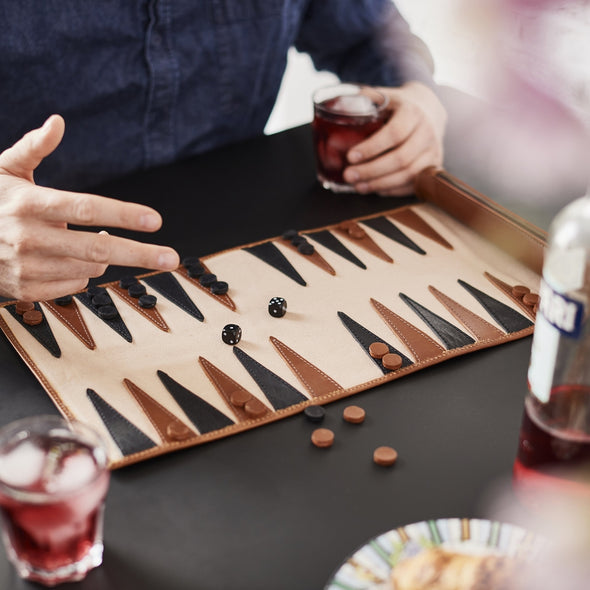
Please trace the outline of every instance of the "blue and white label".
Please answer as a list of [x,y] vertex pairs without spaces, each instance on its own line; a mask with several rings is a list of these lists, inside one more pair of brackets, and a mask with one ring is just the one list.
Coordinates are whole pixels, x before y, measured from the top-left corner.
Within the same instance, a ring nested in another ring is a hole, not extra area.
[[563,334],[576,339],[580,336],[584,315],[584,304],[554,290],[544,281],[541,283],[539,310],[546,320]]

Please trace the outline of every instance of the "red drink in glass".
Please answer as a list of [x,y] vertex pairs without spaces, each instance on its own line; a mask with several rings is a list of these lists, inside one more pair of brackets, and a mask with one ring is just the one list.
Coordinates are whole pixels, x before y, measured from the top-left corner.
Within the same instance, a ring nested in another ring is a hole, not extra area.
[[575,385],[565,386],[554,387],[548,403],[541,403],[532,396],[528,396],[525,402],[525,410],[522,421],[517,457],[513,469],[513,478],[516,490],[530,503],[536,495],[544,495],[567,496],[578,500],[590,499],[590,436],[587,431],[586,408],[590,407],[590,391],[587,387]]
[[312,127],[318,179],[324,187],[335,192],[354,192],[354,188],[345,182],[343,176],[344,169],[348,166],[347,154],[350,149],[380,129],[391,116],[388,98],[376,89],[350,84],[342,84],[336,86],[320,89],[314,95],[314,116]]
[[0,431],[0,514],[2,518],[3,536],[8,555],[22,577],[48,585],[83,579],[88,571],[102,563],[102,522],[104,503],[109,481],[109,472],[106,467],[106,453],[98,437],[94,432],[80,424],[69,424],[61,418],[49,416],[18,421]]

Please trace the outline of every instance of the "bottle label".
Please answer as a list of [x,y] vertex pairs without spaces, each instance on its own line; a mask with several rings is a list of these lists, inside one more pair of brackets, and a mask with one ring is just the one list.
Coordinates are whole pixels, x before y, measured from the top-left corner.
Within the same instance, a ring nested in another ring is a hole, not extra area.
[[574,339],[580,337],[584,313],[584,307],[582,303],[552,289],[546,281],[542,281],[540,289],[540,297],[539,312],[536,318],[530,365],[528,372],[528,379],[531,392],[543,403],[549,402],[560,340],[563,336]]
[[584,316],[584,305],[579,301],[573,299],[561,293],[555,291],[543,280],[540,290],[540,299],[539,310],[546,320],[561,333],[572,338],[577,338],[580,336],[582,324]]

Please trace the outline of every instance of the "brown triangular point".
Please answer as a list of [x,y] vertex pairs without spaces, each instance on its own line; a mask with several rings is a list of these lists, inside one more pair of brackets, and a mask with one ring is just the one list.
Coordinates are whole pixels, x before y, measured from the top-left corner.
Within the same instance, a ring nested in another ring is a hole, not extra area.
[[279,242],[300,256],[308,260],[323,270],[332,275],[336,275],[334,268],[314,249],[313,254],[304,254],[300,252],[296,246],[292,244],[290,240],[282,238]]
[[429,286],[429,290],[448,310],[456,319],[460,322],[479,340],[494,340],[505,335],[502,331],[456,301],[432,286]]
[[425,333],[391,310],[371,297],[370,301],[382,318],[388,325],[398,336],[410,350],[416,361],[424,361],[439,356],[446,351],[446,349]]
[[258,418],[264,416],[271,410],[241,385],[235,381],[205,358],[199,357],[199,362],[206,374],[217,390],[237,417],[240,422],[254,418]]
[[317,397],[335,392],[335,391],[344,389],[338,383],[322,371],[279,340],[271,336],[270,340],[299,380],[306,388],[313,397]]
[[170,330],[168,326],[156,307],[150,308],[144,308],[139,305],[138,299],[130,296],[127,289],[121,288],[118,282],[108,283],[106,286],[112,290],[135,310],[145,317],[160,329],[167,332]]
[[533,319],[535,319],[536,315],[533,307],[525,304],[521,297],[514,295],[512,286],[487,272],[484,272],[484,276],[515,303]]
[[90,350],[94,350],[96,345],[83,318],[74,298],[71,302],[65,305],[57,305],[53,300],[43,301],[43,304]]
[[440,245],[448,249],[453,250],[453,246],[412,209],[410,208],[405,208],[389,214],[390,217],[409,228],[434,241]]
[[140,406],[164,442],[168,443],[181,441],[193,437],[198,436],[196,432],[190,428],[173,414],[130,380],[125,378],[123,382]]
[[[201,285],[198,279],[190,277],[187,270],[184,266],[180,266],[177,270],[177,272],[191,283],[210,296],[233,311],[236,311],[236,304],[228,294],[215,294],[207,287]],[[209,273],[211,272],[204,263],[200,259],[199,263],[203,268],[205,273]]]
[[350,220],[341,223],[333,228],[332,231],[350,240],[355,244],[384,261],[393,263],[393,259],[378,246],[375,242],[359,224],[354,221]]

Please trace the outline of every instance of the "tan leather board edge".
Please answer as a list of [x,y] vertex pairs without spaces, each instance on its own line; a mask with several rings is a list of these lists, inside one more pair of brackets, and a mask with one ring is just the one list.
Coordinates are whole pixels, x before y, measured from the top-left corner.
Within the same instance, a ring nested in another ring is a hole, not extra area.
[[478,233],[537,273],[541,275],[547,233],[491,200],[442,169],[428,168],[417,177],[415,185],[416,194],[421,199],[437,206]]

